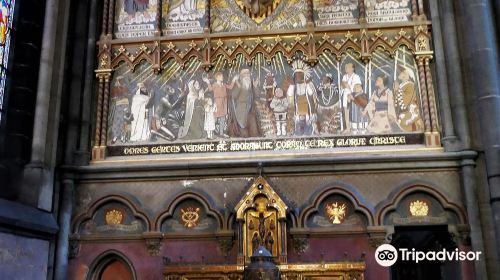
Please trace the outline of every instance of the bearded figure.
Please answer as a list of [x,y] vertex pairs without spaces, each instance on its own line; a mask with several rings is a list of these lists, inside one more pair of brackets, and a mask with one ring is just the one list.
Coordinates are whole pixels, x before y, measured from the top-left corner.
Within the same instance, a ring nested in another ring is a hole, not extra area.
[[260,135],[258,125],[255,109],[255,103],[256,94],[259,82],[256,80],[252,81],[251,73],[249,69],[242,69],[239,76],[235,87],[232,92],[232,101],[233,117],[231,127],[231,133],[233,136],[246,137],[256,137]]

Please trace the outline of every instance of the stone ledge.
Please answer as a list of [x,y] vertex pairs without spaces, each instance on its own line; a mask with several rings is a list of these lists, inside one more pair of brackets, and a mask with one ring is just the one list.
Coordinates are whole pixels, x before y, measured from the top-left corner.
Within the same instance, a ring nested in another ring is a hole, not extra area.
[[171,179],[240,176],[255,176],[262,165],[263,173],[270,175],[313,174],[327,174],[361,172],[386,172],[390,170],[394,172],[407,172],[411,170],[458,170],[464,165],[464,161],[474,161],[477,155],[475,151],[454,152],[450,153],[436,151],[428,152],[376,154],[323,155],[287,157],[261,158],[249,156],[244,158],[234,159],[215,159],[208,157],[202,159],[179,161],[143,160],[135,161],[105,161],[87,166],[62,166],[61,170],[66,178],[74,179],[78,181],[109,180],[146,180],[167,178]]
[[0,226],[12,229],[16,228],[30,232],[36,232],[50,234],[52,235],[58,232],[59,228],[53,214],[28,206],[16,202],[0,199]]

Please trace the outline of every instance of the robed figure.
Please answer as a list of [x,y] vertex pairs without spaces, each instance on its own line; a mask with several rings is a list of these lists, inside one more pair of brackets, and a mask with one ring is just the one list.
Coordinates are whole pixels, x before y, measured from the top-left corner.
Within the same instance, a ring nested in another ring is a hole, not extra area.
[[150,135],[150,122],[151,118],[150,114],[149,109],[152,105],[150,101],[151,97],[148,91],[144,85],[144,83],[138,83],[138,88],[135,94],[132,98],[131,107],[131,111],[133,118],[131,125],[131,134],[130,141],[145,141],[149,139]]
[[179,128],[178,137],[179,138],[191,140],[192,139],[200,139],[205,137],[204,122],[205,109],[204,106],[204,95],[205,91],[201,88],[200,83],[196,80],[191,80],[188,84],[188,94],[186,98],[186,106],[183,125]]
[[233,90],[231,96],[231,100],[233,111],[232,113],[233,117],[231,123],[230,131],[232,136],[247,137],[256,137],[260,136],[255,107],[256,88],[258,87],[258,81],[256,80],[252,81],[251,73],[249,69],[242,69],[240,72],[239,77]]
[[399,132],[400,130],[396,122],[396,116],[394,102],[394,98],[392,90],[388,88],[388,77],[385,75],[379,75],[375,82],[376,89],[372,94],[369,102],[362,113],[369,116],[370,121],[367,128],[367,132],[374,134],[383,134]]

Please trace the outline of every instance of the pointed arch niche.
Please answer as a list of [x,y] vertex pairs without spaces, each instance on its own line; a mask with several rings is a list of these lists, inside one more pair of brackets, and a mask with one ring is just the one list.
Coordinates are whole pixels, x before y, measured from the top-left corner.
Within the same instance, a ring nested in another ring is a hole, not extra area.
[[126,280],[137,280],[136,274],[131,262],[121,253],[115,250],[111,250],[105,252],[96,258],[91,266],[90,272],[85,280],[113,280],[117,279]]
[[287,207],[285,203],[273,189],[264,177],[259,176],[255,179],[250,187],[235,208],[238,225],[238,263],[242,264],[250,260],[250,257],[259,246],[264,246],[270,251],[275,259],[280,263],[286,263],[287,259],[286,225]]

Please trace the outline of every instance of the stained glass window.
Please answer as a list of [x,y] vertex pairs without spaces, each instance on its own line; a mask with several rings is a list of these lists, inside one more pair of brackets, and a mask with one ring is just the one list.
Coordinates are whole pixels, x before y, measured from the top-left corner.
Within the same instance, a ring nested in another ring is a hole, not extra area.
[[0,0],[0,121],[2,115],[4,98],[7,73],[6,73],[9,54],[10,40],[13,19],[14,9],[14,0]]

